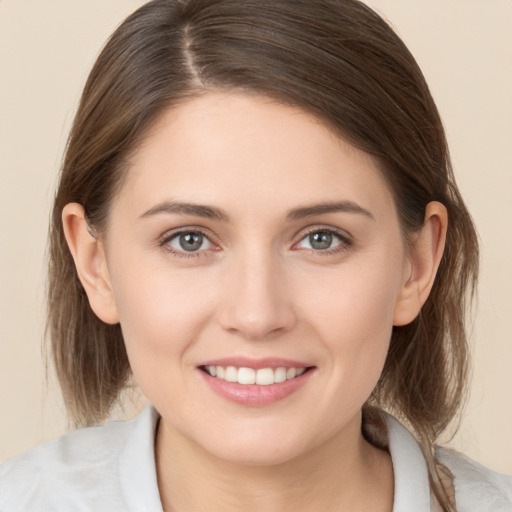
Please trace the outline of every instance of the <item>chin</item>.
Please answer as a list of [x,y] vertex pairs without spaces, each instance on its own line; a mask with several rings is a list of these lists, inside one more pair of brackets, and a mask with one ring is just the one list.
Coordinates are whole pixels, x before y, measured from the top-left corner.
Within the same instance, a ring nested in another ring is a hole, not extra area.
[[229,428],[220,425],[210,426],[207,432],[197,432],[197,436],[191,433],[190,440],[211,456],[232,464],[250,466],[270,466],[283,464],[295,458],[309,448],[304,440],[304,433],[292,432],[289,421],[284,425],[279,422],[264,422],[263,426],[259,421],[249,422],[244,421],[232,423]]
[[218,447],[211,446],[208,451],[217,458],[231,464],[243,466],[277,466],[288,463],[293,460],[303,452],[302,447],[295,446],[291,445],[287,446],[267,440],[264,444],[228,443],[224,442]]
[[[212,429],[207,438],[203,437],[202,441],[196,439],[209,454],[216,458],[231,464],[246,466],[277,466],[289,463],[313,451],[331,438],[336,433],[328,431],[322,432],[317,428],[315,432],[292,428],[294,421],[282,421],[262,422],[255,421],[249,423],[243,422],[235,427],[227,428]],[[307,425],[307,422],[301,422],[301,426]],[[244,428],[244,423],[249,426],[249,428]]]

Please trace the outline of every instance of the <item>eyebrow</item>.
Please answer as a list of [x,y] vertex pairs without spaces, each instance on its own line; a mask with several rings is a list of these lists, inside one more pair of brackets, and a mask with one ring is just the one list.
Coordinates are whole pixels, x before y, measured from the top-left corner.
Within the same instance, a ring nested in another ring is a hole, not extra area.
[[[226,212],[219,208],[211,206],[193,203],[165,201],[148,210],[141,215],[140,218],[145,218],[160,214],[167,214],[190,215],[227,222],[230,220]],[[351,201],[341,201],[337,202],[329,202],[310,205],[300,207],[290,210],[286,216],[288,220],[294,221],[318,215],[342,212],[360,214],[374,220],[376,219],[371,212],[357,204]]]
[[167,214],[191,215],[228,222],[230,217],[222,210],[218,208],[210,206],[192,203],[166,201],[166,202],[161,203],[150,209],[141,215],[140,218],[146,218],[154,215],[166,213]]
[[309,206],[300,207],[292,210],[288,213],[287,218],[290,220],[300,220],[308,217],[330,213],[337,213],[339,212],[361,214],[375,221],[375,218],[370,211],[351,201],[341,201],[339,202],[331,202],[316,204]]

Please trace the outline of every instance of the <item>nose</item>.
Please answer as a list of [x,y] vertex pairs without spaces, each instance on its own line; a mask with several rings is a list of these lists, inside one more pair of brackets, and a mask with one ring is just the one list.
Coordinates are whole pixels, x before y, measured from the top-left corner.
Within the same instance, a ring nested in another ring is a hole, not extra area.
[[225,285],[227,288],[220,306],[219,321],[223,329],[249,340],[266,340],[275,338],[292,329],[296,322],[296,317],[290,297],[292,292],[287,285],[285,273],[277,261],[270,256],[256,255],[235,262]]

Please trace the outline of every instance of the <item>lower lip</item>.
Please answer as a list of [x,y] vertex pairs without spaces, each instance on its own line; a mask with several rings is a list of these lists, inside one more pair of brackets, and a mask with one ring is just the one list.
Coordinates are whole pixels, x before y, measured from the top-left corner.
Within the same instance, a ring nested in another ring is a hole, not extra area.
[[260,407],[277,402],[287,397],[300,389],[308,380],[314,371],[310,369],[300,376],[283,382],[269,385],[247,385],[229,382],[209,375],[207,372],[197,369],[206,383],[215,393],[228,400],[237,404],[252,407]]

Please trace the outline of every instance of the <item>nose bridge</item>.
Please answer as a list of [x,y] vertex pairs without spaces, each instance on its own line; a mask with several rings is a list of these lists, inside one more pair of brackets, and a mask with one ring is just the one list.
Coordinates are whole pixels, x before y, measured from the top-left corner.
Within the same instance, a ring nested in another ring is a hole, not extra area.
[[285,332],[291,328],[295,321],[293,310],[286,285],[286,277],[279,259],[273,252],[270,247],[247,247],[232,263],[230,273],[228,298],[224,304],[221,319],[224,328],[232,332],[236,332],[247,339],[263,339]]

